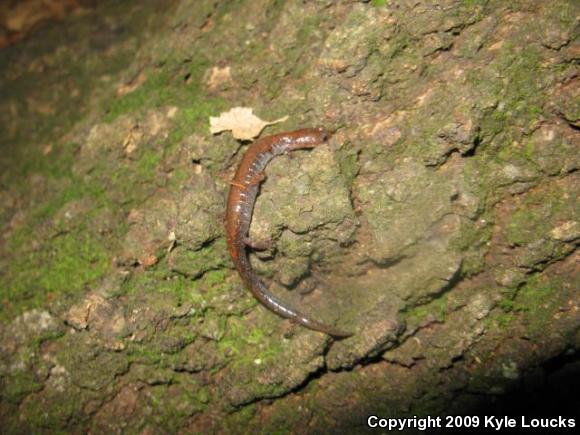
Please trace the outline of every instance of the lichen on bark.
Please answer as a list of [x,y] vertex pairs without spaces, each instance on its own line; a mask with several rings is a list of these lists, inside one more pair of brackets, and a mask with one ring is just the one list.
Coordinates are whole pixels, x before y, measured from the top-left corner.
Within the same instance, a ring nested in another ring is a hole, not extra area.
[[[415,415],[478,412],[523,386],[551,380],[553,366],[577,359],[580,344],[578,306],[578,89],[578,3],[569,0],[545,3],[442,0],[426,4],[403,1],[173,1],[106,3],[67,17],[62,24],[44,24],[26,39],[0,51],[0,145],[3,151],[0,160],[0,421],[7,432],[203,432],[364,430],[365,415]],[[251,236],[275,241],[272,250],[251,253],[252,264],[274,293],[318,319],[355,331],[354,337],[340,341],[290,324],[261,307],[245,290],[228,257],[222,225],[228,183],[246,146],[226,134],[210,136],[207,117],[244,104],[273,119],[291,115],[285,124],[268,127],[268,132],[321,125],[333,133],[328,145],[278,158],[270,164],[254,212]]]

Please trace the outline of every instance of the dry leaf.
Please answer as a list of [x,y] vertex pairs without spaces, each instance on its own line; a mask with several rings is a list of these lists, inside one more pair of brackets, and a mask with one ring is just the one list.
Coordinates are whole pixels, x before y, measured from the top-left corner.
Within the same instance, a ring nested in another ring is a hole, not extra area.
[[226,130],[231,130],[234,138],[241,140],[251,140],[259,135],[266,126],[285,121],[288,116],[269,122],[262,120],[254,115],[252,108],[240,107],[231,108],[228,112],[224,112],[218,117],[210,117],[210,131],[213,135]]

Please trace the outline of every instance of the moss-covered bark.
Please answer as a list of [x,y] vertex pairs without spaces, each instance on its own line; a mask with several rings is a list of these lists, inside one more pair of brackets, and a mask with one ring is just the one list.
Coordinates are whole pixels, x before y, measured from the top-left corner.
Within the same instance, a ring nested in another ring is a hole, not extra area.
[[[578,5],[575,1],[519,2],[442,0],[429,4],[401,1],[178,1],[112,2],[74,14],[63,23],[43,26],[28,38],[0,51],[0,184],[0,420],[3,433],[38,432],[319,432],[336,429],[364,432],[367,414],[388,416],[505,411],[500,399],[547,384],[551,405],[533,411],[556,412],[567,387],[577,365],[580,317],[578,313],[579,166]],[[227,255],[222,225],[227,187],[244,146],[227,134],[210,136],[207,118],[233,106],[251,106],[264,118],[291,117],[269,131],[323,125],[334,133],[328,147],[278,158],[271,164],[256,207],[251,233],[257,239],[273,238],[276,249],[251,255],[254,266],[280,297],[323,321],[357,332],[342,342],[290,324],[260,307],[242,285]]]

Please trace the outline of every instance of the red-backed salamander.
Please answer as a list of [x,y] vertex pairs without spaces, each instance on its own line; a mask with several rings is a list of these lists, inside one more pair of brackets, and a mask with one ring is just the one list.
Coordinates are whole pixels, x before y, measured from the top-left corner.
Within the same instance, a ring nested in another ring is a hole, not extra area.
[[250,145],[243,157],[231,184],[227,204],[225,226],[227,242],[231,257],[244,283],[260,303],[275,313],[294,322],[298,323],[310,329],[322,332],[334,337],[341,338],[348,337],[352,334],[323,324],[309,318],[295,309],[289,307],[269,292],[266,286],[252,269],[246,248],[253,246],[248,237],[254,206],[261,182],[265,179],[265,167],[275,157],[293,150],[313,148],[327,142],[328,134],[323,128],[308,128],[270,136],[261,139]]

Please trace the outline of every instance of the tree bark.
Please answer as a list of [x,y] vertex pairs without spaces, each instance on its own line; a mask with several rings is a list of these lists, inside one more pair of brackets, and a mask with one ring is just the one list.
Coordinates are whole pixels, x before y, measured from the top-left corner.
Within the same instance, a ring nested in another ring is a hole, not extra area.
[[[577,410],[580,333],[578,262],[579,77],[579,2],[417,1],[178,0],[87,4],[57,23],[46,23],[0,51],[0,149],[0,224],[0,425],[3,433],[46,432],[293,432],[366,432],[370,414],[382,418],[409,417],[410,432],[418,431],[422,416],[441,417],[435,428],[446,426],[445,415],[514,415],[520,428],[528,419],[559,415],[567,426]],[[253,214],[251,238],[273,241],[273,249],[250,254],[253,268],[279,298],[320,321],[355,333],[342,341],[292,324],[258,305],[235,272],[224,242],[225,195],[247,144],[228,132],[210,135],[208,119],[234,107],[250,107],[263,120],[289,119],[266,128],[261,135],[319,125],[333,132],[328,145],[276,158],[269,166]],[[485,425],[485,420],[453,420],[454,425]]]

